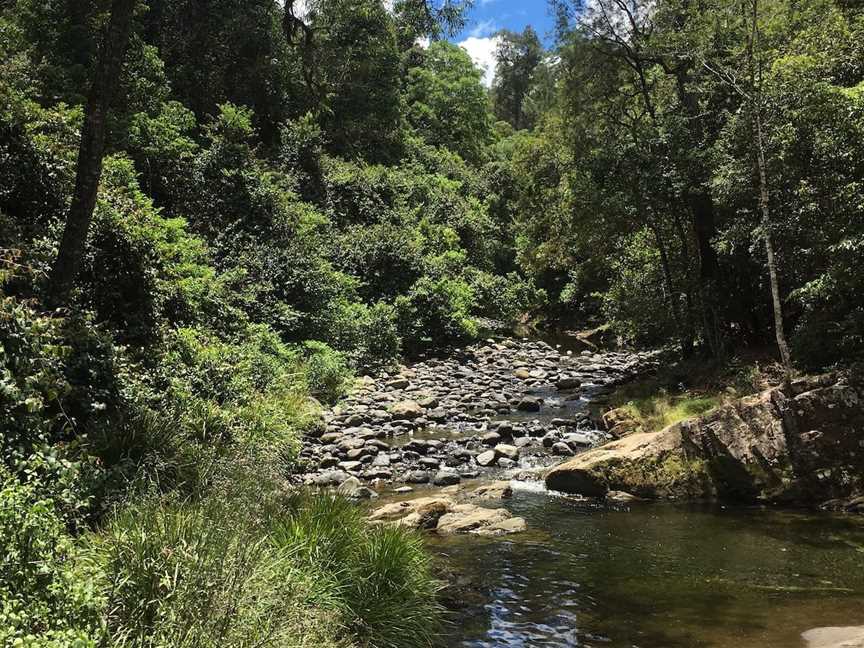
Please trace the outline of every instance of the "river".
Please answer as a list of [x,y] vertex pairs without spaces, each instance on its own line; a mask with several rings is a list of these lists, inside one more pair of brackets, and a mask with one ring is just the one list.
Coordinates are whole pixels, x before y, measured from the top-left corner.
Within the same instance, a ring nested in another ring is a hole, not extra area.
[[466,576],[479,589],[480,601],[466,609],[451,627],[448,645],[479,647],[708,648],[796,648],[804,645],[800,633],[814,627],[864,625],[864,518],[803,512],[654,503],[612,507],[588,504],[517,485],[507,508],[528,521],[529,533],[495,540],[461,537],[430,540],[430,546],[458,573]]

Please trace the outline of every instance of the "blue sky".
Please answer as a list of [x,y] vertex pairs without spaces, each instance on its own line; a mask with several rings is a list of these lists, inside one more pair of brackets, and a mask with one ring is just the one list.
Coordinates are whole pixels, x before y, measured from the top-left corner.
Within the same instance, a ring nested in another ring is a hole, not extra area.
[[548,46],[552,40],[553,19],[549,13],[547,0],[476,0],[465,29],[452,40],[466,49],[477,65],[485,70],[484,82],[489,86],[494,76],[494,54],[496,43],[493,35],[502,29],[521,32],[526,25],[531,25]]

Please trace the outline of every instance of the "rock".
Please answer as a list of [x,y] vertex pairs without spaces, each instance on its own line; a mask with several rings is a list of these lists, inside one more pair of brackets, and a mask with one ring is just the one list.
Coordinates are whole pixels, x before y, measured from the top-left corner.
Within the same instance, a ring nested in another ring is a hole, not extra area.
[[830,627],[814,629],[803,633],[802,637],[807,643],[807,648],[864,648],[864,626],[856,627]]
[[575,453],[569,444],[562,441],[558,441],[552,445],[552,453],[557,456],[573,456]]
[[549,432],[543,436],[541,442],[544,448],[553,448],[554,445],[559,442],[560,438],[557,434],[553,432]]
[[516,461],[505,457],[502,457],[497,460],[497,464],[499,467],[507,469],[516,467],[518,465]]
[[512,517],[508,519],[472,530],[468,533],[486,537],[498,537],[515,533],[524,532],[527,528],[527,524],[523,517]]
[[441,517],[435,530],[438,535],[451,535],[468,533],[474,530],[502,522],[512,517],[507,509],[490,509],[468,504],[454,506],[452,510]]
[[626,503],[630,502],[639,501],[641,499],[629,493],[622,491],[610,491],[606,493],[605,497],[607,501]]
[[432,480],[433,485],[438,486],[448,486],[458,484],[462,481],[458,473],[441,471],[434,476]]
[[476,461],[479,466],[486,467],[492,465],[495,461],[497,457],[495,450],[491,450],[481,453],[476,456]]
[[313,480],[313,484],[320,486],[337,486],[349,479],[350,476],[345,472],[338,470],[324,473],[316,476]]
[[639,497],[695,498],[811,505],[833,499],[850,498],[864,491],[864,424],[864,384],[853,385],[833,377],[816,376],[799,381],[791,387],[777,387],[724,405],[702,416],[679,422],[657,433],[637,433],[587,451],[553,469],[545,476],[548,489],[589,496],[603,496],[609,491],[625,491]]
[[355,477],[350,477],[342,482],[337,489],[337,492],[342,495],[348,495],[356,489],[360,488],[362,485],[359,479]]
[[386,383],[385,388],[390,391],[397,390],[401,390],[406,388],[410,385],[410,381],[404,378],[397,378]]
[[494,449],[497,454],[511,460],[517,460],[520,454],[520,450],[516,447],[512,445],[502,444],[497,444]]
[[339,467],[343,470],[349,472],[355,471],[362,467],[362,462],[358,461],[344,461],[339,463]]
[[373,499],[378,497],[378,493],[371,489],[370,488],[361,486],[348,493],[347,496],[352,499]]
[[392,492],[400,494],[410,493],[414,490],[412,487],[408,486],[404,486],[396,488],[395,487]]
[[514,377],[521,380],[526,380],[531,378],[531,372],[528,370],[523,368],[519,368],[513,371]]
[[496,445],[502,438],[500,434],[496,432],[488,432],[480,437],[481,442],[487,445]]
[[594,442],[594,438],[589,435],[581,433],[569,433],[563,436],[563,440],[571,446],[591,446]]
[[407,400],[405,401],[401,401],[391,406],[389,412],[394,420],[412,420],[421,417],[425,413],[425,409],[420,406],[416,401]]
[[379,453],[373,460],[371,465],[374,467],[387,467],[391,465],[391,459],[389,455],[384,453]]
[[522,398],[517,402],[516,407],[517,410],[525,412],[538,412],[541,408],[540,402],[538,398],[530,396],[527,396]]
[[466,498],[471,500],[480,501],[504,499],[512,497],[513,491],[509,482],[505,481],[495,481],[481,486],[465,494]]
[[562,390],[568,390],[575,389],[580,387],[582,383],[580,379],[573,377],[561,377],[556,383],[557,389]]
[[439,407],[439,400],[434,397],[427,397],[418,401],[418,404],[423,408],[429,410],[433,410]]
[[428,483],[430,479],[429,473],[425,471],[421,470],[413,470],[406,473],[404,479],[405,482],[411,484],[417,484]]

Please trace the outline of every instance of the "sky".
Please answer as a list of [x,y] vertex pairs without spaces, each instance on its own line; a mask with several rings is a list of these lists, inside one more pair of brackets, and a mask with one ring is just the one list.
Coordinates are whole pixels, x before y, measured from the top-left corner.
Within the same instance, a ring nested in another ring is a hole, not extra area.
[[549,12],[547,0],[475,0],[475,5],[471,12],[465,29],[452,40],[467,50],[475,63],[485,71],[484,82],[487,86],[491,85],[494,75],[494,56],[496,45],[495,33],[502,29],[520,32],[528,25],[532,26],[547,46],[551,44],[554,22]]

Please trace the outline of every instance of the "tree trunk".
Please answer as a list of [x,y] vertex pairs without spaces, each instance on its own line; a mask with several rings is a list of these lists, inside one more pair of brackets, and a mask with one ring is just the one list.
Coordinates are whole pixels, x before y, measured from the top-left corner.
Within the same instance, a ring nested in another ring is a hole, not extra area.
[[776,339],[787,380],[791,378],[793,371],[791,355],[785,333],[781,297],[771,229],[770,200],[767,176],[762,119],[762,77],[761,58],[757,63],[756,56],[759,45],[758,12],[758,0],[752,0],[751,26],[749,48],[749,59],[751,82],[751,93],[750,102],[756,147],[759,184],[761,219],[769,274]]
[[784,329],[783,314],[777,268],[771,231],[771,224],[765,155],[764,150],[761,118],[758,108],[754,112],[754,118],[757,152],[757,162],[759,174],[761,218],[771,290],[776,339],[782,362],[788,378],[792,375],[793,368],[791,355]]
[[75,189],[58,255],[52,270],[49,289],[51,302],[57,307],[66,303],[81,265],[87,235],[95,206],[101,174],[105,143],[106,117],[117,86],[129,38],[133,13],[138,0],[113,0],[109,23],[99,54],[99,58],[85,111],[85,118],[81,133]]

